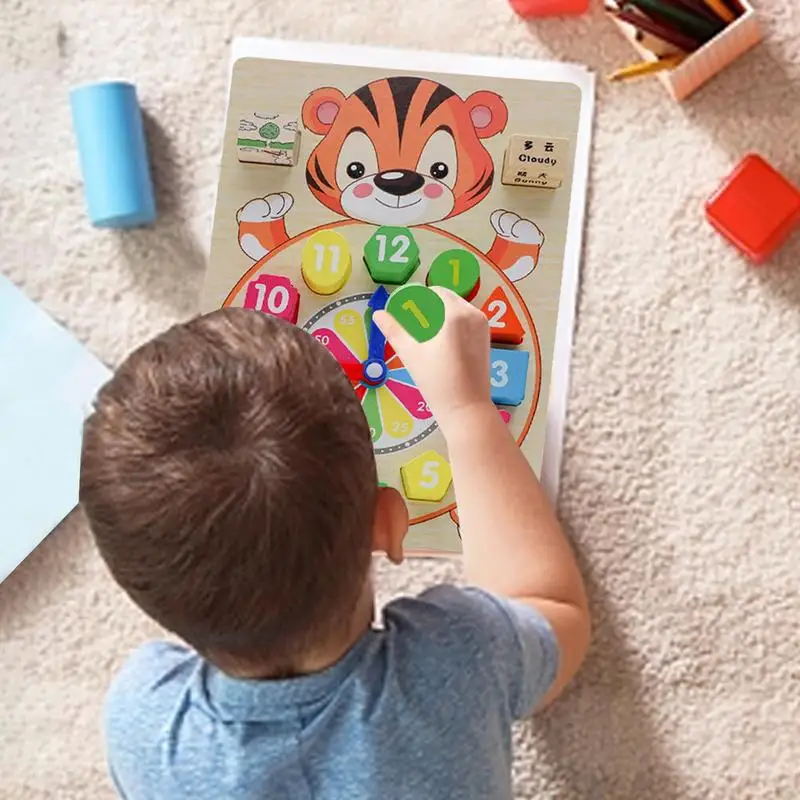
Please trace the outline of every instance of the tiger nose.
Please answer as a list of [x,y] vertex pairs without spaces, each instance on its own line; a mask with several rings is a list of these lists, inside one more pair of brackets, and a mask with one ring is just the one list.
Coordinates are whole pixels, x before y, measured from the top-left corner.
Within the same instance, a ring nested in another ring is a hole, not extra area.
[[378,173],[374,179],[375,185],[380,189],[388,193],[399,197],[407,195],[417,190],[422,187],[424,183],[424,179],[419,173],[409,170],[390,170]]

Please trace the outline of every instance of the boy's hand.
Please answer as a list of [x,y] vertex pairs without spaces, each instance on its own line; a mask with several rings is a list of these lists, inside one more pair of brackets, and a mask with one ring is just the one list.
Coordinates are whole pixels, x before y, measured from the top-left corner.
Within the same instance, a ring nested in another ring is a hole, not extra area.
[[436,335],[427,342],[419,343],[407,333],[397,320],[386,311],[375,311],[373,319],[410,372],[446,437],[464,411],[476,408],[492,408],[489,375],[489,330],[488,321],[482,312],[448,289],[431,287],[441,298],[445,307],[444,325]]

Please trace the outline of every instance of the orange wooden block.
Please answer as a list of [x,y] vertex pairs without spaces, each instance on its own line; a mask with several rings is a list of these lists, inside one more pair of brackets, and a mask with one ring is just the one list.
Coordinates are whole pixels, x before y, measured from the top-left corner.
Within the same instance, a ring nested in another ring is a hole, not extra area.
[[490,327],[491,341],[496,343],[515,344],[521,344],[524,337],[524,329],[512,306],[510,301],[502,286],[498,286],[488,297],[481,310],[489,320]]
[[757,264],[765,262],[777,250],[800,223],[800,190],[758,155],[750,154],[743,159],[706,204],[706,215],[711,224],[735,246]]

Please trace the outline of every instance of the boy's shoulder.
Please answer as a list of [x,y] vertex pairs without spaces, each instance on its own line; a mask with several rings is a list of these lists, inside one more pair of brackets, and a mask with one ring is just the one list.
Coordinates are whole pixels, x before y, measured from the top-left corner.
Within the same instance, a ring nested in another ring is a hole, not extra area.
[[[484,701],[491,705],[501,698],[509,704],[510,717],[519,718],[531,712],[552,684],[558,668],[559,654],[554,632],[543,615],[531,606],[496,596],[479,588],[442,584],[425,591],[416,597],[401,598],[388,604],[383,612],[384,628],[393,640],[393,661],[406,663],[410,673],[424,676],[423,690],[437,689],[431,683],[442,683],[452,690],[462,681],[462,690],[477,700],[476,692],[481,692]],[[470,665],[470,670],[452,670],[452,664]]]
[[149,720],[157,719],[153,712],[172,705],[177,697],[184,691],[201,663],[200,657],[187,647],[163,641],[153,641],[142,645],[130,655],[112,681],[107,694],[105,712],[108,733],[111,738],[117,729],[122,736],[134,725],[146,725]]

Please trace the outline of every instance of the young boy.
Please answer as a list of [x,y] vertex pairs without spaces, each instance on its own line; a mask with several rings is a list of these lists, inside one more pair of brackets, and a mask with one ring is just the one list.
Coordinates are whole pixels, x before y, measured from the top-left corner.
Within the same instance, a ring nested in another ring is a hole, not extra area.
[[191,646],[150,642],[132,655],[111,687],[107,703],[107,746],[111,775],[121,796],[134,799],[441,800],[445,798],[511,798],[511,724],[556,697],[578,669],[589,642],[589,618],[584,588],[574,557],[542,489],[490,400],[487,321],[479,311],[445,289],[446,324],[433,340],[419,345],[384,311],[374,317],[428,401],[447,442],[459,511],[466,577],[473,588],[442,586],[388,604],[375,628],[371,553],[380,550],[398,564],[409,519],[402,498],[394,489],[379,488],[368,425],[348,380],[321,344],[297,328],[250,310],[222,310],[174,327],[130,355],[102,391],[85,428],[80,497],[101,553],[118,583],[142,610]]

